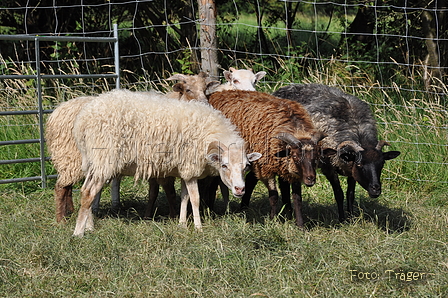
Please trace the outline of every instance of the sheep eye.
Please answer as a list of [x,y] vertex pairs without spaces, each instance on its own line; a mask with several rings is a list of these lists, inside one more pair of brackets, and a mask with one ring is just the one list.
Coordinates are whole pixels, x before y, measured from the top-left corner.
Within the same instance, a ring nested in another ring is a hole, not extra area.
[[234,80],[234,82],[233,80],[234,84],[240,84],[239,80]]
[[358,168],[362,168],[363,165],[361,163],[357,163],[356,165]]
[[224,170],[228,169],[228,166],[224,164],[223,165],[222,163],[221,168]]

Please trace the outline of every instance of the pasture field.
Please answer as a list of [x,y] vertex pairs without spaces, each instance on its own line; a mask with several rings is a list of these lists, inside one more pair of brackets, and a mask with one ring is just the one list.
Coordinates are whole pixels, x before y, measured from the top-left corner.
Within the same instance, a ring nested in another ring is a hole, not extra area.
[[[236,212],[239,202],[231,201],[231,213],[225,214],[221,203],[217,205],[219,215],[203,212],[204,232],[194,231],[190,217],[188,229],[179,227],[176,220],[166,219],[168,212],[163,192],[159,198],[157,214],[153,220],[142,219],[146,202],[147,184],[126,179],[122,185],[123,206],[118,215],[109,214],[109,195],[107,187],[103,193],[102,208],[95,222],[95,231],[81,239],[72,237],[76,219],[76,212],[63,224],[56,224],[54,215],[53,180],[45,190],[36,182],[0,185],[0,297],[383,297],[448,297],[448,218],[447,119],[446,102],[415,92],[404,93],[398,89],[382,91],[376,81],[363,74],[356,78],[351,77],[342,70],[329,68],[310,74],[300,82],[315,82],[343,86],[357,85],[356,95],[369,102],[378,121],[380,138],[391,142],[390,150],[399,150],[403,153],[396,159],[387,162],[383,172],[383,194],[377,199],[370,199],[362,188],[357,187],[354,219],[345,224],[338,224],[336,206],[330,186],[320,174],[315,187],[303,189],[305,230],[299,230],[292,221],[281,216],[273,220],[268,217],[269,204],[266,190],[260,184],[256,189],[249,210],[244,214]],[[5,140],[37,138],[36,116],[0,117],[0,137]],[[39,175],[38,164],[1,165],[0,175],[3,179]],[[9,88],[16,90],[28,90],[29,94],[7,96],[0,108],[30,109],[36,96],[29,89]],[[38,157],[38,146],[9,146],[0,152],[1,159]],[[51,107],[54,103],[80,94],[55,94],[45,98],[45,105]],[[261,85],[263,91],[271,92],[280,86]],[[79,192],[75,192],[75,206],[79,205]],[[48,173],[55,173],[49,162]],[[61,87],[57,93],[72,89]]]
[[[385,181],[383,194],[377,199],[370,199],[364,190],[357,188],[356,214],[350,223],[338,224],[336,207],[330,187],[321,174],[315,187],[304,189],[304,213],[307,228],[303,231],[298,229],[293,222],[280,216],[272,221],[268,217],[269,206],[265,189],[258,184],[249,211],[245,214],[234,212],[239,203],[232,199],[229,214],[219,215],[203,212],[204,229],[202,233],[195,231],[190,217],[188,228],[180,228],[175,220],[166,219],[168,212],[163,193],[158,202],[157,214],[153,220],[141,219],[146,202],[147,184],[125,180],[122,189],[123,206],[118,216],[107,213],[110,206],[108,188],[103,193],[102,207],[95,223],[95,231],[87,234],[82,239],[71,236],[75,225],[76,214],[72,215],[65,224],[55,224],[52,188],[28,193],[17,190],[1,190],[0,199],[0,297],[336,297],[446,297],[448,293],[448,207],[446,187],[428,193],[412,187],[404,188]],[[224,213],[222,201],[218,200],[217,213]],[[79,191],[74,201],[78,207]]]

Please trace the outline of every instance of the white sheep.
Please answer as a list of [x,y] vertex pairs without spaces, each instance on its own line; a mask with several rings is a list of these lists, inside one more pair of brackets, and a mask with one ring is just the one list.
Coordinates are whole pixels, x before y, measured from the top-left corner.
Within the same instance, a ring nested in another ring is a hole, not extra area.
[[82,168],[86,178],[81,190],[81,204],[74,233],[75,236],[82,236],[86,230],[93,230],[93,218],[91,207],[94,197],[101,189],[105,182],[118,174],[132,175],[137,179],[145,179],[165,177],[180,177],[182,181],[180,224],[186,225],[186,211],[188,200],[191,200],[195,227],[200,230],[202,226],[199,214],[199,198],[197,179],[210,175],[219,175],[227,186],[231,189],[234,196],[241,197],[245,191],[243,174],[250,162],[262,157],[256,152],[246,155],[244,141],[238,134],[234,125],[218,111],[203,103],[178,101],[159,94],[147,94],[131,92],[127,90],[115,90],[96,97],[81,110],[75,120],[73,134],[78,148],[82,156]]
[[[251,69],[237,69],[230,67],[230,71],[223,71],[224,76],[227,82],[218,86],[219,82],[213,81],[207,84],[207,91],[212,91],[210,93],[227,90],[240,90],[255,91],[255,84],[266,75],[266,72],[261,71],[254,74]],[[145,213],[145,218],[149,218],[154,212],[154,205],[158,195],[159,183],[164,188],[169,205],[171,218],[174,211],[173,203],[175,199],[174,190],[174,181],[158,179],[158,181],[150,180],[150,189],[148,203]],[[219,183],[226,210],[227,210],[229,201],[229,192],[225,185],[220,181],[219,177],[211,177],[200,181],[201,195],[207,203],[209,208],[213,209],[217,186]],[[183,75],[174,75],[170,78],[181,80],[191,86],[200,86],[205,83],[200,83],[201,77],[195,78],[187,77]],[[208,103],[207,99],[202,96],[198,89],[195,96],[183,96],[180,100],[195,100]],[[187,92],[186,88],[178,83],[173,86],[173,90],[183,94]],[[169,93],[170,97],[176,98]]]
[[261,71],[254,74],[251,69],[240,69],[238,70],[232,67],[229,68],[230,71],[224,71],[224,76],[227,82],[216,87],[213,91],[214,92],[222,91],[227,90],[239,90],[256,91],[255,87],[258,82],[266,75],[266,71]]
[[[79,151],[76,146],[72,132],[75,118],[81,109],[89,102],[95,98],[95,96],[84,96],[72,99],[59,105],[48,118],[46,125],[45,137],[48,149],[50,153],[52,162],[58,173],[58,177],[55,186],[56,219],[58,223],[63,220],[65,216],[73,212],[72,188],[74,184],[85,177],[81,169],[81,156]],[[167,79],[182,81],[174,85],[175,92],[169,95],[181,100],[191,100],[193,97],[203,99],[207,88],[213,88],[217,82],[206,83],[207,74],[201,73],[198,75],[186,75],[176,74]],[[112,182],[112,210],[118,209],[119,203],[119,174]],[[95,203],[98,205],[99,199],[99,194]]]

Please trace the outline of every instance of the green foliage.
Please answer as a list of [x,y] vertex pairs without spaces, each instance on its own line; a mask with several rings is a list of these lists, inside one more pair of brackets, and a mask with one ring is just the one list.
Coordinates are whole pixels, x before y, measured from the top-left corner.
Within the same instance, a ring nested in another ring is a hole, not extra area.
[[183,57],[180,59],[175,60],[180,64],[181,70],[181,72],[179,73],[191,75],[195,74],[192,70],[192,65],[194,64],[192,60],[192,55],[191,50],[187,49],[186,48],[183,52]]

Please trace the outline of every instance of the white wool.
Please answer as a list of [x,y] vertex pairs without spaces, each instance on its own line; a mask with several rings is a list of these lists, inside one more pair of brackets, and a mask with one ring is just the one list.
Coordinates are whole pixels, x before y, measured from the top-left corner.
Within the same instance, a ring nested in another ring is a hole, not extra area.
[[46,125],[45,135],[47,147],[50,153],[52,162],[58,173],[58,178],[57,183],[63,186],[71,185],[82,179],[84,175],[81,169],[81,155],[75,143],[72,132],[75,119],[80,110],[94,98],[94,96],[84,96],[72,99],[59,105],[48,118]]
[[83,171],[87,174],[91,174],[102,180],[106,180],[120,173],[134,174],[136,179],[147,179],[155,177],[176,176],[187,180],[193,177],[201,177],[207,170],[216,173],[207,163],[206,159],[208,147],[212,141],[221,141],[227,146],[232,143],[238,143],[241,147],[245,143],[237,133],[232,123],[219,112],[208,105],[197,102],[185,102],[169,98],[163,95],[154,93],[149,94],[132,92],[127,90],[115,90],[101,95],[90,102],[77,116],[73,130],[76,143],[81,152]]

